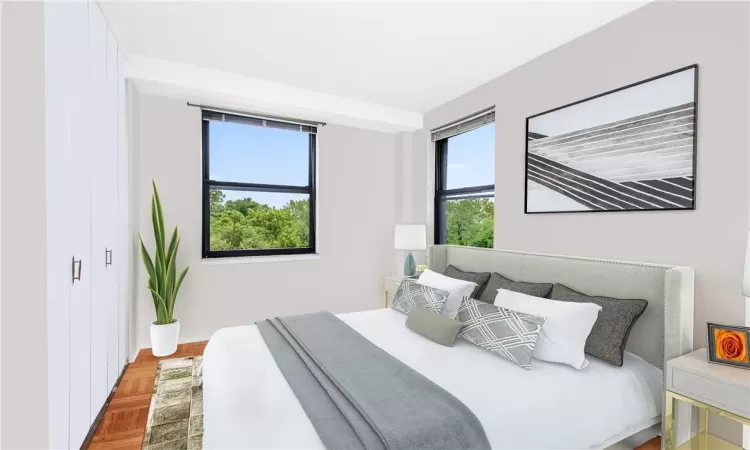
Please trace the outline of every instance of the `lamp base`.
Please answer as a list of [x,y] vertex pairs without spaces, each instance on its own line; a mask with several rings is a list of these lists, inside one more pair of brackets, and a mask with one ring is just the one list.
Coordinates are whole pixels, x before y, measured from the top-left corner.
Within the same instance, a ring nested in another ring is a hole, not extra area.
[[414,277],[416,274],[416,264],[412,253],[408,252],[405,259],[404,266],[404,277]]

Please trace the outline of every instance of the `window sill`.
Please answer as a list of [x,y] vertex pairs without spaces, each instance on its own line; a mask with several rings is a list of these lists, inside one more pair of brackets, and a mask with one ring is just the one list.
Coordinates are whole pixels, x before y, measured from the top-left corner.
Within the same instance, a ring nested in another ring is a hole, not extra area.
[[281,255],[257,256],[230,257],[218,258],[205,258],[201,260],[201,264],[206,265],[251,264],[254,263],[263,263],[286,262],[297,261],[320,260],[320,254],[315,253],[313,254]]

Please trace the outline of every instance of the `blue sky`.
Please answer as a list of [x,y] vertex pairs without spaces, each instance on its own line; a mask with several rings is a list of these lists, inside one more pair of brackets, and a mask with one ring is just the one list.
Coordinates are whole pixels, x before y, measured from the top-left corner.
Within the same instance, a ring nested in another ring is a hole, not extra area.
[[[229,122],[211,121],[209,137],[210,161],[210,176],[211,180],[294,185],[307,186],[308,155],[308,133],[252,126]],[[449,139],[447,185],[448,189],[477,185],[494,184],[494,158],[495,124],[488,125]],[[302,200],[307,195],[229,191],[225,191],[227,200],[246,198],[280,208],[291,199]],[[358,151],[355,146],[350,151]]]
[[[252,126],[229,122],[211,121],[209,136],[210,162],[209,175],[212,180],[303,186],[308,185],[308,134],[302,132]],[[224,191],[228,200],[250,197],[256,201],[278,207],[284,206],[290,199],[301,200],[308,195],[236,191]]]
[[492,123],[469,132],[449,138],[448,143],[448,174],[446,182],[446,189],[452,189],[473,186],[494,184],[495,124]]

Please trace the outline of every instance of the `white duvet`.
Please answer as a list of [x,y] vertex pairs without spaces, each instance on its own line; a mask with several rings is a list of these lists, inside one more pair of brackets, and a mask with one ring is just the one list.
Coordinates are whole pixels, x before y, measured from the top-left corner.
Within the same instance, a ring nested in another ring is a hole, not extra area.
[[[582,449],[606,447],[658,422],[660,418],[662,371],[632,354],[626,353],[624,365],[619,369],[592,357],[588,368],[579,371],[565,365],[533,361],[531,371],[523,370],[500,357],[460,339],[451,347],[443,347],[409,330],[404,324],[406,316],[390,309],[384,309],[337,316],[372,342],[453,394],[473,411],[482,424],[493,449]],[[213,335],[205,350],[203,369],[204,403],[204,448],[209,449],[250,448],[299,449],[324,448],[313,427],[274,361],[255,325],[221,329]]]

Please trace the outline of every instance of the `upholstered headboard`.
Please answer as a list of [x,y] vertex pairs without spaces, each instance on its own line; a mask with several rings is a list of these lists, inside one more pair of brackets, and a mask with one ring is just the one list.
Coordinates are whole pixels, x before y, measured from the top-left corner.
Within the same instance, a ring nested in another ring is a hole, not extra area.
[[693,269],[686,267],[600,259],[454,246],[432,246],[429,250],[429,265],[432,270],[441,272],[450,264],[466,271],[497,272],[516,281],[561,283],[584,294],[627,299],[631,298],[646,299],[649,303],[643,315],[639,318],[630,335],[627,350],[638,355],[659,368],[664,368],[664,361],[692,351],[693,340],[694,278]]

